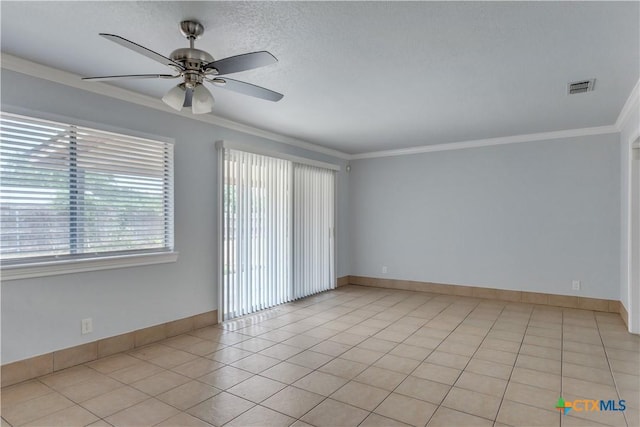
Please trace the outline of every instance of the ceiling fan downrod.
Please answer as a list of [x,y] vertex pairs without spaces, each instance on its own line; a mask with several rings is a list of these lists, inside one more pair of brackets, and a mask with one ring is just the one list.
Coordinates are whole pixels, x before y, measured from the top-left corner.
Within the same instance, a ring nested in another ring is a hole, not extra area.
[[194,47],[195,42],[204,32],[204,26],[196,20],[185,20],[180,23],[180,31],[189,41],[189,47],[176,49],[167,57],[141,45],[114,34],[104,33],[99,33],[102,37],[171,68],[175,74],[137,74],[84,77],[83,80],[92,81],[109,81],[125,79],[179,79],[183,81],[172,88],[161,98],[166,104],[179,111],[184,107],[192,107],[193,114],[202,114],[210,112],[214,103],[214,98],[203,83],[207,82],[232,91],[262,99],[276,102],[282,99],[283,95],[265,88],[237,80],[227,78],[226,75],[265,66],[278,61],[271,53],[264,51],[252,52],[216,60],[207,52]]
[[[188,20],[180,22],[180,29],[183,35],[189,40],[190,48],[178,48],[171,53],[170,58],[174,61],[183,64],[185,70],[197,73],[202,73],[203,66],[214,61],[214,58],[208,52],[194,48],[194,43],[204,32],[204,27],[197,21]],[[212,67],[211,71],[207,71],[208,74],[217,74],[217,70]]]

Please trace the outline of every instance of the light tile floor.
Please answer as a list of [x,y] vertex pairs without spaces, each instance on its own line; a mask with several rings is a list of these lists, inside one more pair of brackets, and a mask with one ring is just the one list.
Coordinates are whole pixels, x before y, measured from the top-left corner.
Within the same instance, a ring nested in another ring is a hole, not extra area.
[[[422,293],[348,286],[212,327],[204,328],[123,354],[116,355],[2,389],[2,425],[81,426],[340,426],[639,426],[640,376],[640,337],[628,334],[619,316],[615,314]],[[567,400],[583,399],[626,400],[625,412],[592,412],[572,410],[565,416],[554,408],[560,396]]]

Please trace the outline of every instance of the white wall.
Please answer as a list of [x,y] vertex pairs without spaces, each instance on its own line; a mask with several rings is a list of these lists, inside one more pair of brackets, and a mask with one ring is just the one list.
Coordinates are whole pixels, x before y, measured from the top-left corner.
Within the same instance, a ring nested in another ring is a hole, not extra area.
[[[620,151],[618,134],[610,134],[380,158],[353,161],[349,181],[350,193],[351,274],[378,277],[614,299],[620,299]],[[576,293],[570,289],[573,279],[582,280],[582,290]],[[382,265],[388,266],[388,274],[382,274]]]
[[[261,145],[268,149],[344,165],[334,158],[140,106],[9,71],[2,70],[2,105],[60,115],[106,125],[175,139],[175,235],[176,249],[180,254],[176,263],[10,281],[3,281],[1,286],[2,364],[165,322],[217,309],[216,259],[217,255],[216,237],[217,211],[216,201],[217,155],[213,144],[218,140],[230,140]],[[338,208],[337,271],[339,276],[348,275],[347,190],[346,174],[342,171],[338,176]],[[94,333],[85,336],[80,335],[80,319],[93,317]]]
[[[637,99],[627,118],[626,122],[622,124],[620,136],[621,154],[621,192],[622,196],[621,217],[621,280],[620,299],[629,314],[633,319],[629,326],[634,333],[640,333],[640,313],[636,311],[640,308],[640,293],[640,284],[636,283],[634,288],[631,282],[631,271],[632,263],[630,257],[630,237],[631,233],[630,222],[630,189],[631,145],[640,134],[640,104]],[[634,308],[631,303],[633,298],[636,302]]]

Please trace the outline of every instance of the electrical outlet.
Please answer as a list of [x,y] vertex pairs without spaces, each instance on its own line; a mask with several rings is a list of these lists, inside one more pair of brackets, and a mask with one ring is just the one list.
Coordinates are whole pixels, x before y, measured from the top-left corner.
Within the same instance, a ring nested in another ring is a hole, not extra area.
[[385,274],[389,271],[388,270],[387,266],[382,266],[382,273]]
[[82,335],[90,333],[93,331],[92,318],[81,319],[81,331]]
[[573,280],[572,283],[572,290],[580,290],[581,288],[581,282],[578,280]]

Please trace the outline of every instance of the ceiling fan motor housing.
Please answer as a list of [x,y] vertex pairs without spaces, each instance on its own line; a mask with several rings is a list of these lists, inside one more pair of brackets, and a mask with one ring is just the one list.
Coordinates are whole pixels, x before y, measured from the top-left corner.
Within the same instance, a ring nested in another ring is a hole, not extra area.
[[186,69],[196,70],[200,70],[203,65],[214,61],[214,59],[208,52],[194,48],[180,48],[175,50],[171,53],[170,58],[176,62],[183,64]]
[[180,30],[189,42],[189,47],[176,49],[167,57],[136,43],[114,34],[100,33],[100,35],[111,41],[134,51],[173,69],[176,74],[138,74],[90,77],[83,78],[83,80],[97,81],[136,78],[164,78],[168,79],[179,78],[183,80],[163,96],[162,100],[171,107],[179,111],[185,106],[191,106],[194,114],[203,114],[211,111],[214,101],[213,97],[204,84],[205,81],[220,86],[224,86],[229,90],[271,101],[279,101],[284,95],[255,85],[231,79],[213,77],[260,67],[277,62],[276,58],[267,51],[252,52],[215,61],[212,55],[205,51],[195,48],[194,43],[204,32],[204,26],[195,20],[185,20],[180,23]]
[[[192,71],[202,73],[203,66],[214,61],[214,58],[208,52],[194,48],[194,40],[198,39],[204,32],[204,26],[197,21],[193,20],[185,20],[180,23],[180,27],[181,33],[190,41],[190,47],[186,48],[181,48],[174,50],[169,57],[174,61],[182,64],[187,71]],[[189,73],[185,73],[185,83],[189,84],[187,77]],[[201,75],[198,82],[202,81]]]

